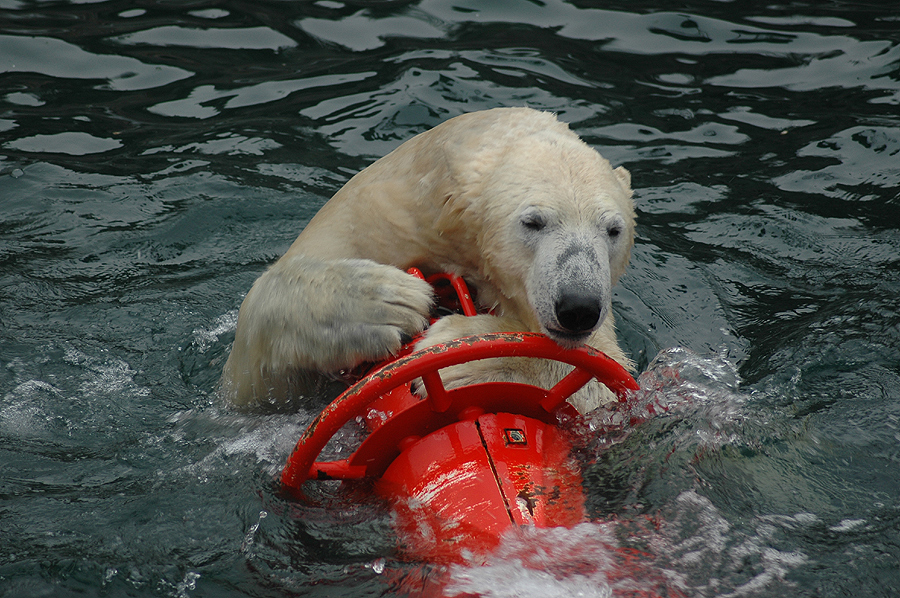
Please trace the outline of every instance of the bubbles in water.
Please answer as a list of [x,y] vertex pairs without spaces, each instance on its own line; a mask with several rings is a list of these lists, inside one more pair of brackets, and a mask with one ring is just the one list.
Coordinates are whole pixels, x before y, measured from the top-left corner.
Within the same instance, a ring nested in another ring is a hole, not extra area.
[[[498,550],[482,562],[451,566],[443,595],[450,597],[475,595],[484,598],[545,598],[577,596],[588,598],[603,598],[622,595],[649,596],[712,595],[723,597],[751,596],[768,587],[791,587],[786,575],[809,561],[800,551],[776,549],[779,525],[761,518],[753,521],[749,531],[738,529],[727,521],[710,500],[692,490],[679,495],[665,513],[657,517],[581,524],[571,529],[519,528],[506,533]],[[792,525],[807,525],[800,516]]]
[[241,552],[248,553],[255,541],[255,537],[263,520],[268,516],[268,512],[262,509],[259,513],[257,522],[250,527],[245,536],[241,546]]
[[101,397],[111,395],[120,396],[124,394],[135,398],[147,397],[150,393],[149,389],[135,383],[134,378],[137,372],[131,368],[129,364],[123,360],[115,358],[107,358],[104,350],[101,357],[95,357],[71,346],[66,348],[64,359],[68,364],[80,367],[85,371],[79,390],[82,395],[89,397]]
[[718,355],[714,358],[705,358],[694,353],[687,349],[678,347],[663,350],[655,357],[646,370],[639,378],[640,386],[645,393],[664,392],[668,390],[678,390],[683,396],[690,396],[693,401],[707,397],[712,390],[737,392],[740,382],[737,367],[727,359],[725,354]]
[[236,457],[253,457],[255,463],[263,465],[265,472],[273,476],[279,473],[288,455],[293,448],[312,415],[308,414],[292,415],[273,415],[264,418],[250,415],[222,413],[214,409],[202,410],[189,410],[177,413],[168,419],[177,426],[169,433],[177,441],[184,441],[198,435],[207,438],[215,444],[211,451],[199,460],[185,466],[181,471],[206,479],[209,474],[222,475],[232,471],[230,463]]
[[[749,530],[738,529],[726,520],[709,499],[694,491],[688,491],[679,495],[661,523],[659,534],[649,538],[654,553],[666,556],[672,567],[682,573],[685,584],[704,595],[727,597],[751,596],[777,582],[779,587],[793,586],[786,578],[789,572],[808,562],[807,555],[795,550],[781,550],[777,548],[779,526],[763,518],[756,518],[751,521]],[[792,525],[809,525],[808,519],[801,516],[792,521]]]
[[29,380],[18,385],[3,397],[3,405],[0,409],[0,429],[5,434],[20,438],[30,436],[44,429],[51,418],[45,412],[43,407],[47,402],[57,400],[63,395],[60,390],[49,383],[37,380]]
[[371,569],[378,575],[380,575],[384,572],[386,564],[386,559],[382,557],[377,559],[370,564]]
[[626,406],[617,404],[591,412],[586,418],[586,423],[594,436],[599,451],[621,442],[630,436],[638,424],[661,417],[678,419],[692,425],[691,429],[680,432],[683,438],[689,436],[706,444],[720,445],[730,437],[729,425],[744,418],[742,410],[746,397],[738,392],[740,381],[736,366],[724,354],[711,358],[702,357],[684,348],[674,348],[661,351],[637,379],[641,390],[633,393]]
[[218,381],[228,353],[229,334],[234,332],[237,322],[238,310],[232,310],[217,317],[210,326],[193,329],[191,342],[181,350],[180,360],[182,376],[185,381],[207,392],[211,392]]
[[176,587],[177,594],[175,595],[179,598],[186,598],[189,596],[188,592],[196,589],[196,584],[202,575],[194,571],[188,571],[181,582]]
[[[108,422],[122,410],[145,401],[151,391],[134,380],[138,373],[123,359],[110,357],[106,349],[100,349],[92,355],[66,342],[61,347],[51,344],[41,347],[31,360],[13,359],[7,365],[15,384],[0,400],[0,431],[20,438],[62,433],[66,439],[80,438],[82,432],[91,438],[98,427],[109,433]],[[47,363],[54,364],[48,372]]]
[[566,580],[558,580],[548,573],[527,568],[518,562],[507,562],[461,571],[457,573],[452,587],[446,592],[446,596],[454,596],[475,594],[484,598],[517,598],[521,597],[564,598],[572,597],[599,598],[608,598],[612,596],[612,589],[602,581],[576,575]]
[[664,595],[678,583],[677,575],[656,566],[651,555],[622,546],[617,539],[618,525],[612,522],[582,524],[571,528],[515,528],[505,534],[498,549],[483,562],[476,562],[469,566],[455,565],[450,568],[448,582],[444,590],[444,596],[476,595],[485,598],[548,598],[561,597],[606,598],[617,595]]
[[236,330],[238,310],[232,310],[216,318],[211,328],[198,328],[193,331],[193,344],[199,354],[207,351],[212,344],[218,341],[221,335]]
[[[703,479],[709,466],[718,473],[716,464],[723,450],[730,454],[733,446],[756,449],[766,434],[774,434],[772,417],[754,406],[755,394],[743,391],[737,368],[725,353],[706,358],[681,348],[663,350],[639,378],[641,390],[633,395],[626,409],[595,411],[586,418],[592,434],[585,479],[587,492],[595,501],[599,513],[617,512],[618,535],[647,548],[650,568],[681,589],[695,591],[702,595],[746,596],[766,587],[788,587],[787,574],[808,562],[807,555],[793,549],[780,550],[780,544],[789,545],[785,531],[808,526],[812,523],[803,513],[787,522],[755,517],[735,523],[712,501],[755,500],[739,494],[741,488],[717,490],[715,497],[706,497]],[[652,514],[652,525],[639,526],[642,515],[623,514],[623,510]],[[847,521],[838,525],[852,528],[855,523]]]

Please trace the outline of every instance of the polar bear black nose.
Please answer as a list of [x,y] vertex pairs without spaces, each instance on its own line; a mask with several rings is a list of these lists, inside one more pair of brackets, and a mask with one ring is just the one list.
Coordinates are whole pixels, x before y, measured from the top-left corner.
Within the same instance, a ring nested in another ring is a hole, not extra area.
[[594,328],[598,322],[601,314],[601,308],[597,298],[581,293],[564,293],[556,303],[555,308],[557,319],[560,325],[570,332],[585,332]]

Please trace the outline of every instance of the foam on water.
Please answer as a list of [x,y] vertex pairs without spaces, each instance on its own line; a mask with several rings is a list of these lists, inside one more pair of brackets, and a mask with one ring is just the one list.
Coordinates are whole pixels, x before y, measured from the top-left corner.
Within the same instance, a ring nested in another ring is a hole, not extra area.
[[219,341],[220,336],[235,331],[237,325],[238,309],[228,311],[228,312],[217,317],[211,327],[197,328],[192,332],[192,341],[194,345],[200,353],[204,353],[215,343]]
[[665,579],[665,575],[627,562],[627,553],[621,553],[613,523],[585,523],[570,529],[562,528],[545,529],[525,527],[512,529],[505,534],[496,552],[482,562],[467,566],[456,565],[450,568],[449,579],[444,591],[445,596],[475,595],[487,598],[539,597],[543,598],[564,597],[609,598],[621,590],[653,592]]
[[661,351],[638,378],[640,390],[632,394],[626,406],[618,405],[595,410],[585,416],[587,427],[596,437],[591,439],[596,451],[602,451],[627,439],[637,423],[666,417],[669,421],[688,422],[690,429],[682,432],[682,438],[691,437],[702,444],[719,446],[736,438],[732,425],[745,419],[744,406],[748,398],[739,391],[740,381],[736,366],[724,352],[711,358],[703,357],[685,348],[674,348]]
[[631,596],[690,595],[729,597],[753,596],[771,587],[794,587],[786,577],[796,569],[809,563],[808,556],[797,550],[780,550],[775,547],[783,530],[798,526],[807,527],[816,522],[800,514],[786,521],[773,521],[756,517],[746,529],[739,529],[727,521],[710,500],[695,491],[687,491],[676,497],[665,513],[652,518],[586,523],[571,529],[559,528],[548,529],[518,528],[505,535],[500,548],[483,562],[450,567],[445,596],[480,596],[486,598],[540,598],[571,596],[594,598],[625,595]]
[[290,452],[311,418],[312,414],[257,416],[223,413],[215,409],[207,410],[190,410],[174,414],[169,419],[175,426],[169,435],[179,441],[197,434],[197,429],[207,429],[214,432],[217,437],[213,446],[202,458],[181,468],[182,472],[202,478],[212,475],[219,475],[229,468],[228,462],[250,456],[268,475],[276,476],[284,465],[286,457]]
[[95,357],[73,347],[67,347],[64,358],[66,362],[84,369],[83,379],[78,391],[80,395],[91,398],[118,395],[126,395],[130,398],[144,398],[150,395],[149,389],[136,383],[134,378],[137,373],[128,363],[121,359],[103,356]]
[[29,380],[19,384],[4,396],[0,413],[0,429],[4,434],[19,438],[31,436],[46,428],[49,418],[41,406],[46,400],[58,398],[62,394],[60,390],[49,383],[37,380]]
[[[0,431],[19,438],[41,437],[65,430],[68,437],[91,432],[100,427],[116,413],[136,402],[145,401],[150,395],[150,389],[134,380],[139,374],[126,360],[111,356],[108,349],[78,348],[71,343],[64,343],[60,346],[49,344],[41,347],[37,356],[31,361],[16,359],[6,365],[16,383],[3,397],[0,403]],[[45,373],[49,365],[58,363],[65,367],[65,373]]]
[[[647,539],[655,554],[663,555],[672,568],[680,572],[682,581],[694,594],[724,597],[750,596],[777,583],[778,587],[793,587],[786,577],[793,570],[808,563],[808,557],[800,551],[776,549],[780,533],[786,527],[756,516],[742,530],[730,523],[708,498],[695,491],[688,491],[678,495],[661,520],[660,533]],[[805,526],[802,514],[791,523]]]

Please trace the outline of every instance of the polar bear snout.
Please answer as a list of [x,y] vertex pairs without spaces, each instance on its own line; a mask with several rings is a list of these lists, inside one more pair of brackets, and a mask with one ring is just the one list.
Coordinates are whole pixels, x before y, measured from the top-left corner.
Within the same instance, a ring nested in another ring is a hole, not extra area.
[[592,332],[599,322],[602,311],[602,307],[599,298],[580,289],[573,289],[569,290],[563,289],[555,305],[555,312],[557,321],[565,333],[576,336],[586,335]]
[[537,245],[534,261],[526,283],[529,301],[542,331],[564,346],[575,346],[587,342],[602,324],[609,311],[611,282],[608,252],[605,244],[602,240],[569,228],[562,228],[554,235],[549,235]]

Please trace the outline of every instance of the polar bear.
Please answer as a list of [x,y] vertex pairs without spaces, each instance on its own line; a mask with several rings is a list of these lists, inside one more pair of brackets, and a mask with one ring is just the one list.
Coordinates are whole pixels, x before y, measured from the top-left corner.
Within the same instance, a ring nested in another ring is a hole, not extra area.
[[[377,361],[397,352],[403,343],[426,328],[433,295],[427,283],[404,272],[414,265],[425,273],[452,272],[462,276],[475,290],[478,300],[492,315],[442,317],[419,342],[420,347],[472,334],[508,331],[541,331],[566,348],[588,343],[629,369],[634,366],[617,344],[611,307],[611,289],[626,269],[634,239],[635,217],[629,173],[622,167],[614,168],[552,114],[527,108],[500,108],[458,116],[412,138],[350,179],[311,220],[285,254],[254,283],[240,307],[234,343],[220,382],[221,393],[235,406],[281,405],[307,393],[329,375],[367,361]],[[478,381],[513,380],[548,386],[564,376],[568,366],[521,358],[488,360],[444,370],[447,387]],[[579,392],[574,404],[584,412],[606,398],[602,385],[593,382]]]

